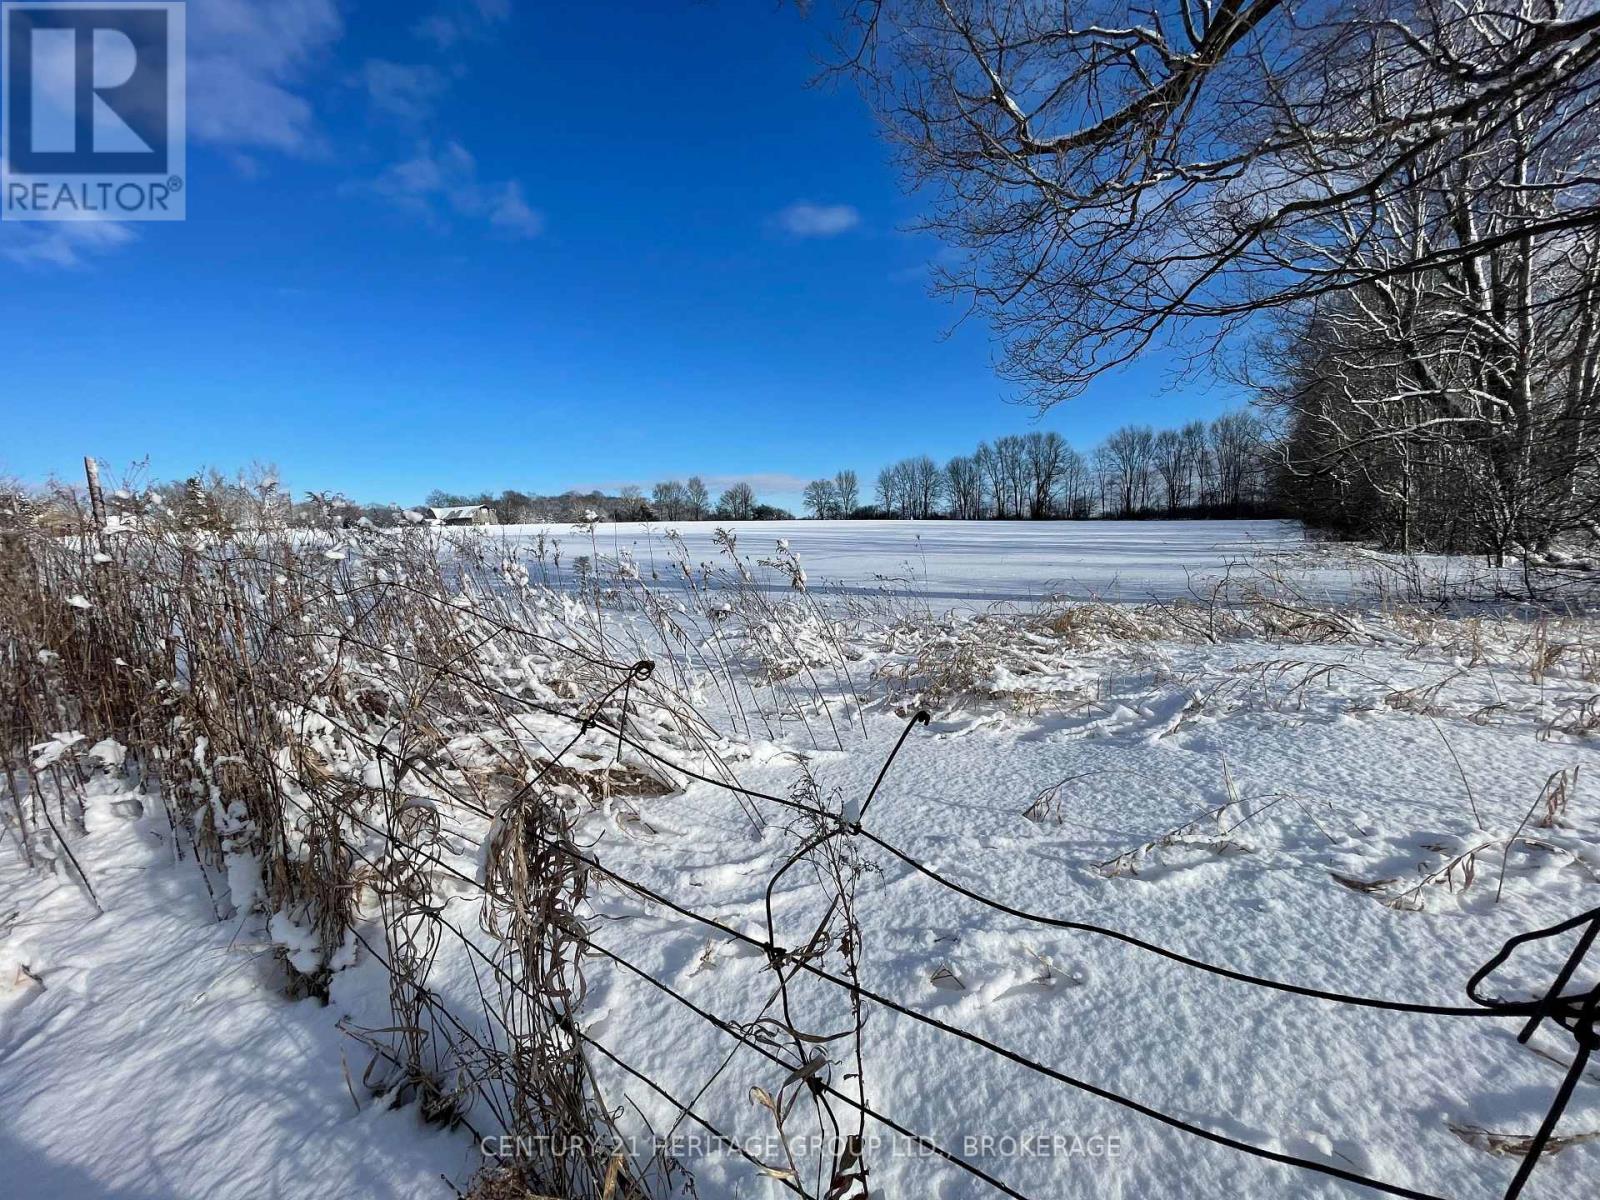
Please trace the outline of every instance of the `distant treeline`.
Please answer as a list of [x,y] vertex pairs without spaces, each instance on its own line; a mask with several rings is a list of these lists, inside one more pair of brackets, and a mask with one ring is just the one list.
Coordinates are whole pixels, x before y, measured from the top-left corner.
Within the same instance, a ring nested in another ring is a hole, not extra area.
[[900,460],[878,472],[871,504],[860,505],[854,472],[811,482],[804,491],[805,512],[816,518],[1029,519],[1256,516],[1277,514],[1263,422],[1246,410],[1169,430],[1134,424],[1121,428],[1085,456],[1057,433],[1038,431],[981,442],[971,455],[957,456],[942,464],[925,455]]
[[[926,455],[903,459],[879,471],[870,496],[864,496],[858,474],[849,468],[806,485],[803,495],[804,514],[821,519],[1051,519],[1274,516],[1283,512],[1275,496],[1263,422],[1247,410],[1168,430],[1133,424],[1119,430],[1085,456],[1053,431],[1004,436],[941,464]],[[735,483],[715,498],[698,476],[660,482],[649,490],[626,486],[614,496],[595,491],[543,496],[512,490],[474,494],[437,491],[425,498],[428,506],[488,505],[502,524],[577,522],[590,514],[616,521],[749,520],[792,519],[790,511],[760,501],[749,484]]]
[[735,482],[714,498],[701,478],[693,475],[686,482],[668,481],[655,484],[647,498],[640,486],[624,486],[614,496],[597,491],[571,491],[558,495],[536,495],[510,489],[497,493],[460,494],[441,491],[431,492],[424,501],[426,507],[452,507],[464,505],[485,505],[493,509],[500,524],[576,523],[590,519],[618,521],[693,520],[791,520],[794,513],[758,499],[750,483]]

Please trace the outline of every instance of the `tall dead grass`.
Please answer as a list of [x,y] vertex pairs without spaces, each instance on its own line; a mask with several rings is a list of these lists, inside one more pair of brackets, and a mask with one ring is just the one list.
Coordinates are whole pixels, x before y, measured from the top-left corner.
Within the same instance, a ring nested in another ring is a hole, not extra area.
[[[268,922],[290,994],[327,997],[335,972],[365,952],[388,973],[389,1025],[351,1031],[372,1053],[360,1080],[371,1097],[416,1104],[429,1119],[512,1136],[517,1152],[484,1179],[485,1194],[641,1197],[671,1164],[636,1161],[605,1103],[577,1017],[584,996],[585,900],[594,884],[576,851],[579,824],[599,819],[627,836],[651,835],[649,801],[682,788],[687,769],[732,783],[737,741],[764,737],[826,749],[846,747],[871,705],[901,709],[999,703],[1039,712],[1095,705],[1106,676],[1082,663],[1106,647],[1137,659],[1165,643],[1384,646],[1478,662],[1513,659],[1529,680],[1600,677],[1591,627],[1559,616],[1455,618],[1393,595],[1368,614],[1325,608],[1265,567],[1230,575],[1173,604],[1049,603],[1030,611],[939,617],[898,581],[875,595],[820,596],[787,545],[753,561],[728,532],[710,562],[694,562],[680,538],[643,563],[579,525],[577,557],[542,537],[529,545],[428,531],[273,528],[265,506],[249,527],[193,526],[157,512],[68,538],[25,527],[0,533],[0,750],[8,795],[6,829],[30,863],[71,876],[93,897],[94,865],[77,859],[97,771],[121,771],[158,818],[173,856],[197,865],[220,917],[252,912]],[[840,953],[853,980],[863,952],[852,896],[867,865],[845,840],[796,829],[830,913],[802,953]],[[1260,814],[1232,794],[1227,805],[1101,865],[1105,875],[1131,874],[1164,849],[1194,841],[1220,853],[1240,848],[1232,832]],[[838,1128],[812,1084],[813,1053],[799,1036],[782,1048],[792,1072],[766,1104],[780,1128],[796,1105]],[[467,956],[481,985],[481,1011],[469,1022],[443,1005],[431,982],[443,955]],[[1334,676],[1334,665],[1278,655],[1254,673],[1300,695]],[[1385,693],[1392,708],[1428,714],[1443,711],[1443,683]],[[1597,726],[1588,701],[1550,721],[1549,736],[1588,736]],[[814,1180],[815,1195],[856,1182],[859,1164],[847,1155]],[[1061,788],[1035,798],[1031,819],[1060,820]],[[1540,796],[1553,825],[1573,789],[1564,782]],[[481,873],[463,875],[458,848],[478,840]],[[849,1016],[861,1108],[859,996]],[[759,829],[768,816],[740,794],[746,817]],[[455,919],[463,902],[477,905],[476,929]],[[765,1164],[802,1186],[797,1164]]]
[[[482,543],[450,544],[429,531],[195,529],[152,518],[131,527],[64,538],[26,529],[7,532],[0,606],[0,690],[7,698],[0,735],[13,838],[30,863],[69,874],[93,895],[94,865],[76,860],[97,767],[114,765],[163,816],[170,853],[198,865],[220,917],[251,912],[267,920],[290,995],[327,997],[331,976],[363,949],[388,970],[392,1022],[384,1029],[350,1031],[372,1050],[361,1083],[385,1103],[417,1102],[426,1118],[512,1135],[517,1152],[495,1175],[533,1193],[577,1197],[641,1195],[575,1029],[580,1000],[583,873],[546,846],[568,844],[586,813],[623,821],[640,799],[678,787],[666,760],[722,771],[715,734],[684,698],[619,652],[613,633],[569,597],[513,579]],[[475,1023],[442,1008],[430,982],[440,953],[479,955],[491,971]],[[452,867],[444,849],[472,821],[489,829],[484,873],[474,880]],[[448,915],[461,889],[479,899],[480,931],[464,928]]]

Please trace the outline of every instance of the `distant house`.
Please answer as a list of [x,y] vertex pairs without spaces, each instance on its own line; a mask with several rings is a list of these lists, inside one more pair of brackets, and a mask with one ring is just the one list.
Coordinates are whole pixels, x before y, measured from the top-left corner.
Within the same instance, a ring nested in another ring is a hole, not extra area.
[[494,525],[499,523],[492,508],[486,505],[467,505],[442,508],[435,507],[425,510],[429,515],[428,524],[448,526]]

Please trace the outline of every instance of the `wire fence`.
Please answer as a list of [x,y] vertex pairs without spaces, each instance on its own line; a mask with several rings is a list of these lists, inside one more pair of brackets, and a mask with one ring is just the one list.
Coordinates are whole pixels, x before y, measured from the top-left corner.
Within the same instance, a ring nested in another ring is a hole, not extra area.
[[[1079,932],[1114,940],[1196,971],[1252,987],[1334,1004],[1402,1014],[1523,1021],[1517,1040],[1524,1043],[1548,1020],[1574,1037],[1574,1057],[1503,1196],[1508,1200],[1521,1196],[1597,1046],[1600,986],[1581,992],[1565,991],[1600,934],[1600,907],[1560,923],[1514,936],[1465,985],[1470,1005],[1438,1005],[1335,992],[1259,976],[1206,962],[1114,928],[1021,909],[962,885],[866,827],[866,817],[892,766],[927,713],[919,711],[909,720],[861,803],[842,812],[709,776],[658,754],[628,733],[626,695],[632,686],[649,678],[655,665],[644,660],[631,665],[605,663],[623,677],[583,714],[540,705],[540,711],[573,724],[574,737],[496,813],[458,795],[455,799],[488,820],[500,820],[537,793],[543,776],[556,769],[584,734],[597,729],[670,770],[730,794],[792,810],[823,826],[771,874],[764,889],[765,937],[757,937],[610,867],[561,836],[542,835],[541,846],[610,883],[764,956],[782,998],[798,974],[826,982],[852,998],[903,1017],[1064,1086],[1091,1095],[1189,1135],[1259,1159],[1356,1184],[1379,1193],[1419,1200],[1445,1200],[1441,1196],[1328,1163],[1255,1145],[1159,1109],[925,1013],[862,984],[852,970],[842,974],[821,964],[831,941],[825,932],[841,903],[836,897],[812,937],[796,947],[783,946],[776,938],[772,897],[781,878],[838,839],[859,839],[976,906],[1045,928]],[[797,1061],[774,1050],[771,1038],[752,1036],[752,1024],[714,1013],[583,931],[574,938],[583,951],[615,965],[744,1048],[791,1072],[816,1062],[815,1051]],[[1528,999],[1508,999],[1484,993],[1488,978],[1519,946],[1582,931],[1544,995]],[[845,1105],[1003,1195],[1029,1200],[1026,1194],[951,1150],[934,1135],[916,1131],[836,1086],[813,1067],[803,1082],[815,1097]],[[794,1178],[777,1174],[694,1107],[582,1030],[570,1016],[565,1019],[570,1035],[645,1085],[723,1144],[799,1195],[809,1195]],[[846,1196],[851,1183],[866,1183],[859,1136],[848,1140],[826,1196]],[[438,926],[500,975],[504,983],[533,993],[489,958],[466,931],[433,913]],[[458,883],[488,898],[486,884],[434,854],[425,857]],[[784,1031],[802,1045],[811,1037],[785,1018]],[[623,699],[620,720],[601,715],[619,695]],[[352,819],[380,837],[388,832],[354,815]],[[367,743],[380,756],[381,744]]]
[[[601,1129],[606,1144],[590,1166],[595,1195],[644,1198],[672,1185],[674,1163],[628,1161],[612,1115],[599,1104],[587,1054],[596,1054],[788,1191],[817,1200],[844,1200],[867,1193],[869,1126],[885,1128],[1000,1195],[1032,1200],[1025,1192],[954,1150],[939,1131],[916,1129],[868,1102],[862,1035],[868,1010],[881,1010],[1037,1076],[1243,1155],[1413,1200],[1444,1198],[1350,1168],[1257,1145],[1153,1106],[922,1011],[862,982],[862,929],[854,905],[862,851],[880,851],[965,903],[1030,925],[1104,938],[1231,984],[1338,1006],[1447,1019],[1518,1020],[1523,1044],[1548,1022],[1573,1038],[1573,1057],[1503,1196],[1521,1197],[1599,1043],[1600,986],[1572,988],[1600,933],[1600,907],[1513,937],[1465,983],[1466,1005],[1438,1005],[1318,989],[1215,965],[1116,928],[1017,907],[953,879],[868,827],[873,804],[928,713],[911,716],[864,795],[832,808],[815,789],[783,795],[743,786],[730,774],[699,770],[637,734],[639,693],[656,672],[651,659],[623,662],[392,578],[337,588],[337,608],[350,616],[336,628],[296,625],[308,609],[309,595],[296,596],[277,618],[237,597],[215,613],[229,652],[211,654],[193,640],[182,647],[183,669],[196,679],[207,670],[212,688],[227,675],[261,712],[298,704],[247,650],[268,636],[280,647],[311,639],[334,644],[336,659],[358,650],[519,713],[533,712],[566,725],[572,735],[496,805],[468,793],[430,763],[428,752],[406,750],[324,706],[315,717],[377,763],[376,782],[344,780],[337,786],[376,794],[381,806],[362,806],[341,793],[333,817],[371,834],[381,849],[371,852],[332,833],[335,851],[359,861],[384,903],[381,947],[347,913],[341,926],[390,974],[394,1026],[352,1031],[403,1074],[415,1077],[426,1051],[423,1019],[461,1061],[476,1064],[473,1086],[502,1129],[538,1129],[570,1137]],[[703,784],[744,804],[769,804],[793,814],[803,829],[798,846],[766,878],[759,936],[629,875],[577,843],[572,816],[548,795],[578,746],[602,736],[620,766],[624,748],[674,777]],[[607,943],[581,912],[590,881],[604,882],[761,955],[771,979],[770,996],[754,1018],[714,1012]],[[734,1044],[725,1060],[692,1096],[678,1095],[581,1023],[584,959],[605,961]],[[768,1163],[712,1119],[706,1098],[739,1051],[747,1051],[787,1073],[777,1096],[753,1089],[779,1127],[801,1102],[839,1148],[810,1191],[796,1165]],[[604,681],[586,702],[547,703],[465,667],[464,662],[495,633],[515,634],[577,659]],[[401,591],[485,626],[484,640],[440,638],[431,652],[362,634],[363,622],[385,595]],[[477,872],[464,871],[440,846],[438,811],[402,786],[408,773],[487,823],[490,830]],[[1574,942],[1543,994],[1514,1000],[1490,993],[1489,979],[1522,946],[1570,937]],[[499,1030],[474,1026],[430,985],[427,968],[443,940],[460,947]],[[775,900],[780,882],[802,867],[816,878],[828,903],[811,933],[790,945],[779,940]],[[850,1004],[851,1027],[822,1035],[798,1022],[792,989],[803,979],[833,990]],[[450,919],[427,877],[436,871],[481,901],[489,936],[486,943]],[[309,787],[274,788],[274,801],[297,809],[313,830],[327,820]],[[303,769],[240,737],[234,740],[266,779]],[[192,609],[196,555],[186,551],[179,570],[159,587]],[[270,573],[303,574],[285,560],[261,563]],[[211,563],[224,573],[247,565],[237,557]],[[217,701],[215,720],[228,718],[228,705]]]

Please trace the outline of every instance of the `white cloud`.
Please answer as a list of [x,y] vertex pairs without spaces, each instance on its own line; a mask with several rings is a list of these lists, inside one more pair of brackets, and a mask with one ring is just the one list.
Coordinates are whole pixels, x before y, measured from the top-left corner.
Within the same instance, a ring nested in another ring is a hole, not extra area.
[[823,205],[802,201],[787,206],[773,217],[773,223],[782,233],[801,238],[824,238],[837,236],[858,227],[861,222],[860,212],[852,206],[839,204]]
[[[134,240],[135,236],[127,224],[107,219],[68,221],[33,221],[11,220],[0,222],[0,259],[30,267],[80,268],[87,265],[87,259],[113,250]],[[0,175],[5,174],[6,162],[0,159]]]
[[495,27],[509,19],[511,12],[511,0],[451,0],[438,10],[416,23],[412,28],[413,35],[428,42],[440,50],[447,50],[460,43],[485,36]]
[[313,107],[297,90],[313,67],[343,33],[342,19],[333,0],[206,0],[188,7],[188,128],[194,140],[234,147],[254,147],[304,155],[320,149]]
[[[218,147],[243,174],[253,175],[257,162],[246,150],[306,154],[321,150],[314,109],[300,90],[344,30],[335,0],[205,0],[187,7],[187,124],[190,139]],[[7,222],[0,229],[0,258],[29,266],[83,267],[90,258],[131,242],[135,236],[128,226],[108,221],[47,223]]]
[[515,236],[533,237],[543,232],[545,223],[543,215],[530,207],[526,202],[520,182],[513,180],[500,186],[490,202],[489,219],[492,225]]
[[[748,483],[760,498],[781,493],[800,493],[811,480],[783,472],[754,472],[752,473],[719,475],[705,474],[699,475],[714,500],[718,493],[737,483]],[[581,493],[592,491],[613,494],[628,486],[637,486],[647,495],[655,482],[674,478],[681,482],[686,481],[691,472],[677,475],[663,474],[648,481],[634,480],[615,480],[579,484],[570,489]]]
[[378,114],[409,124],[421,123],[431,115],[435,104],[448,86],[447,78],[437,69],[425,64],[404,64],[381,59],[371,59],[362,65],[357,82],[365,91],[372,109]]
[[932,282],[940,270],[953,270],[965,264],[969,257],[966,251],[958,247],[944,245],[939,247],[929,259],[919,265],[897,269],[890,272],[889,278],[895,282],[917,282],[925,284]]
[[723,490],[736,483],[748,483],[757,494],[801,492],[810,481],[789,473],[779,472],[756,472],[747,474],[725,475],[707,475],[701,477],[712,492]]
[[93,220],[49,222],[10,221],[0,222],[0,258],[25,266],[40,267],[77,268],[85,266],[88,258],[109,252],[132,241],[135,235],[126,225],[118,222]]
[[476,160],[459,142],[451,141],[436,149],[428,142],[418,146],[413,156],[386,169],[378,178],[354,190],[374,193],[384,200],[439,227],[448,226],[450,216],[483,221],[508,236],[527,239],[538,235],[544,228],[543,216],[527,204],[520,182],[513,180],[493,184],[479,180]]
[[[436,103],[462,68],[458,63],[442,69],[432,65],[411,65],[374,58],[363,65],[359,81],[375,111],[412,127],[413,136],[421,136],[410,157],[391,165],[371,181],[346,186],[346,194],[373,194],[441,229],[449,226],[452,217],[483,222],[503,236],[525,239],[538,236],[545,228],[544,216],[529,204],[519,180],[493,181],[480,179],[476,160],[459,141],[430,136],[439,126],[432,120]],[[477,40],[511,17],[511,0],[447,0],[412,30],[443,53],[463,42]]]

